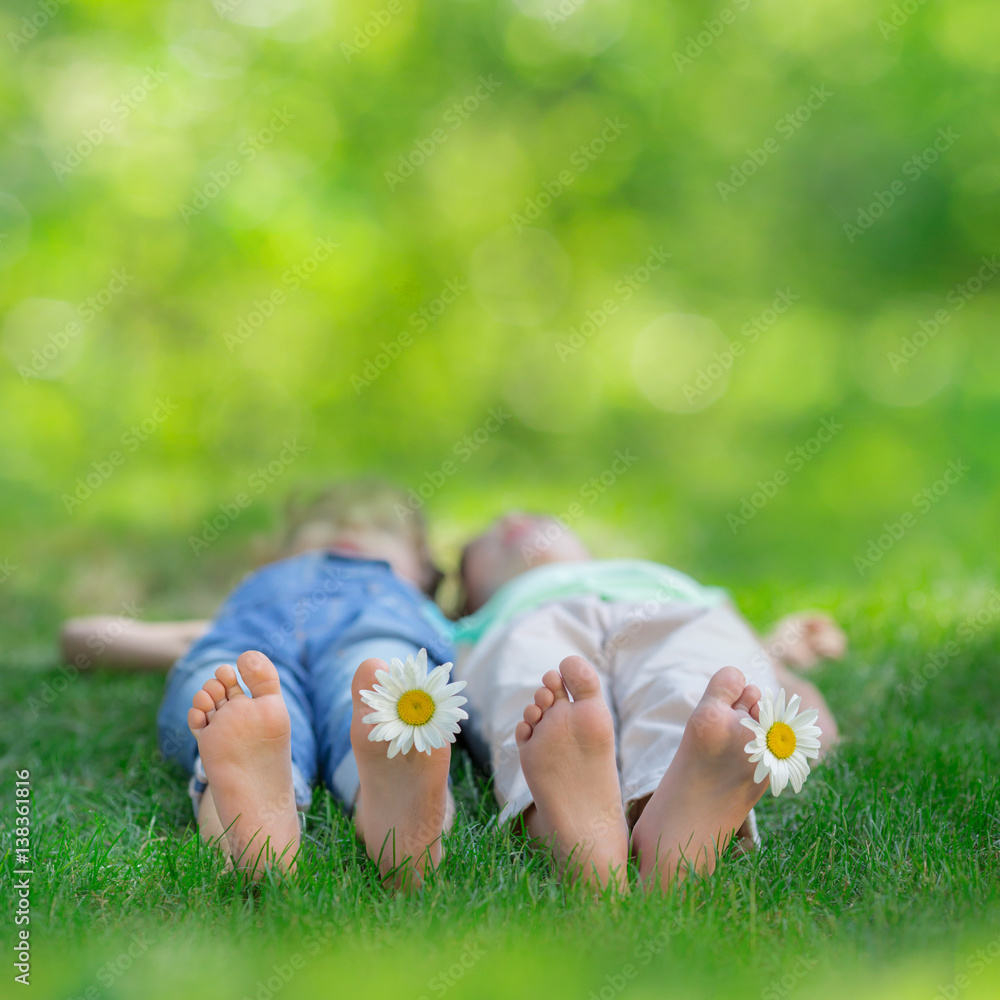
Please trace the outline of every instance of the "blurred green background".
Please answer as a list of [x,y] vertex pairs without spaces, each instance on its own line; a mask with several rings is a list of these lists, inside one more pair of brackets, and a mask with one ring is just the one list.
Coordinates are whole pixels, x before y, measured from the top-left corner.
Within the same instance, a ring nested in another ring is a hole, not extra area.
[[[432,5],[259,0],[109,3],[7,3],[0,17],[0,311],[0,555],[16,567],[4,600],[50,601],[68,610],[115,609],[122,595],[160,595],[163,612],[210,611],[191,585],[217,575],[212,600],[245,562],[250,537],[273,529],[291,487],[371,471],[423,492],[445,549],[508,504],[564,511],[583,499],[577,527],[603,553],[651,554],[715,581],[824,579],[849,587],[889,573],[960,575],[996,564],[1000,282],[987,262],[998,248],[1000,15],[988,3],[959,1],[900,9],[854,1],[733,0],[728,6],[557,0]],[[253,500],[209,549],[194,555],[188,539],[243,491]],[[916,522],[877,564],[860,570],[854,558],[907,511]],[[914,502],[955,460],[969,468],[923,511]],[[582,496],[621,451],[636,459],[610,488]],[[461,445],[497,409],[507,417],[472,450]],[[824,418],[843,427],[810,453]]]

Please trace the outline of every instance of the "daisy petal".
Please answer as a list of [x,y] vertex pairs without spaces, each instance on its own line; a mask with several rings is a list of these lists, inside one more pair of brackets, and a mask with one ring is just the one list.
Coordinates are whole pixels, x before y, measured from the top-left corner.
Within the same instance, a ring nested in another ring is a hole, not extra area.
[[788,769],[784,762],[776,759],[771,769],[771,787],[772,793],[775,797],[779,796],[788,783],[789,775]]
[[765,732],[770,728],[774,720],[773,697],[769,689],[766,689],[760,701],[759,718],[759,724]]
[[798,694],[794,694],[788,701],[782,721],[790,723],[795,719],[798,708],[801,702],[801,698]]
[[384,724],[382,739],[394,739],[406,730],[406,723],[397,718]]
[[435,668],[428,674],[426,681],[426,686],[427,690],[438,689],[443,689],[450,672],[450,666],[441,665]]
[[802,787],[809,775],[809,768],[807,763],[803,760],[796,762],[796,766],[790,768],[790,780],[793,790],[797,793],[801,791]]
[[444,747],[448,741],[449,733],[445,730],[430,724],[427,728],[426,739],[430,746],[435,749]]
[[398,717],[397,712],[384,708],[379,709],[363,717],[362,721],[367,724],[374,724],[392,721]]

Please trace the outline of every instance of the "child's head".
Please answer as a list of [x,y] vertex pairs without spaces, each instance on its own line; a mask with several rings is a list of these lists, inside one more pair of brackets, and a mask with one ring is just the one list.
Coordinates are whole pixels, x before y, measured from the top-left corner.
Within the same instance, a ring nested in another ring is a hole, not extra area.
[[488,530],[470,541],[463,549],[460,566],[461,582],[465,597],[465,613],[475,612],[505,583],[524,572],[539,565],[558,562],[587,560],[593,558],[580,538],[560,520],[552,516],[511,512],[498,519]]
[[411,581],[430,596],[434,596],[443,575],[431,558],[423,516],[411,508],[405,493],[379,480],[365,479],[356,481],[331,484],[307,503],[295,496],[288,503],[288,524],[285,541],[285,551],[292,555],[318,549],[337,548],[355,552],[364,557],[387,560],[397,575]]

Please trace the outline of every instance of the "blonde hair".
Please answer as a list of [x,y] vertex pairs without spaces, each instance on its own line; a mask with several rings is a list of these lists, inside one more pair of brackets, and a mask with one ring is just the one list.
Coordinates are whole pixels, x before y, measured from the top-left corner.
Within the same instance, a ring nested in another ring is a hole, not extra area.
[[422,569],[421,587],[431,598],[435,595],[444,575],[434,562],[430,553],[425,520],[420,511],[412,510],[407,493],[377,478],[364,478],[357,480],[331,483],[310,497],[307,489],[293,492],[286,504],[286,524],[284,544],[285,551],[300,551],[311,548],[323,548],[337,532],[350,527],[373,528],[401,539],[414,547]]

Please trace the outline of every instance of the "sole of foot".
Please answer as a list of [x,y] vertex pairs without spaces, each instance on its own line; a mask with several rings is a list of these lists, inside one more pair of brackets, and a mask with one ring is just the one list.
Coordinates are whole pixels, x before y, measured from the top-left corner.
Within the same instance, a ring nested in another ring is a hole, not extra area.
[[689,719],[678,752],[634,826],[631,845],[639,861],[640,875],[645,882],[665,888],[692,870],[709,875],[715,868],[719,857],[768,786],[767,780],[755,785],[753,780],[754,768],[743,749],[751,735],[739,720],[749,717],[758,718],[759,689],[746,683],[744,675],[734,667],[723,667],[711,679],[702,698]]
[[535,803],[524,813],[530,835],[549,844],[564,878],[601,888],[614,884],[621,891],[627,890],[628,828],[623,808],[616,760],[614,723],[603,697],[597,672],[580,656],[564,658],[558,671],[548,671],[515,732],[522,769]]
[[376,670],[389,670],[383,660],[369,659],[362,663],[355,674],[352,686],[353,706],[351,741],[360,777],[360,787],[355,806],[355,829],[369,856],[379,868],[385,886],[406,892],[417,890],[423,885],[426,871],[437,866],[442,858],[442,837],[455,813],[448,785],[451,753],[451,744],[427,754],[414,750],[388,759],[388,742],[368,740],[373,727],[362,720],[373,710],[361,700],[360,691],[374,688]]
[[293,871],[300,840],[300,830],[293,788],[289,715],[281,695],[277,669],[262,652],[247,651],[237,659],[238,671],[253,697],[246,697],[233,666],[221,666],[194,696],[187,723],[195,737],[223,832],[219,842],[226,848],[235,868],[255,880],[271,866],[287,872]]

